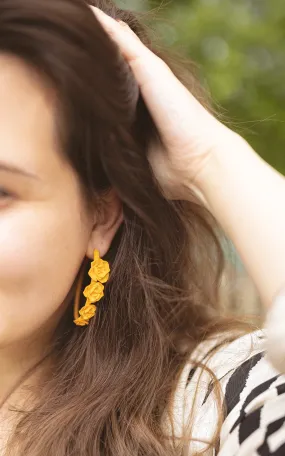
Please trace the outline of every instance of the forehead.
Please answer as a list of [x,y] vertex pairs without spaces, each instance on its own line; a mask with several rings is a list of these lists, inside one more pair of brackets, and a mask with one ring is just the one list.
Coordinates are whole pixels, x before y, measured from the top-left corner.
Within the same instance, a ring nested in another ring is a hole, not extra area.
[[10,55],[0,54],[0,65],[1,69],[0,76],[0,161],[9,158],[10,162],[32,168],[31,172],[36,172],[38,167],[40,167],[47,162],[47,154],[49,154],[49,163],[56,148],[54,125],[54,116],[53,101],[54,97],[51,89],[46,87],[42,79],[30,68],[19,59]]

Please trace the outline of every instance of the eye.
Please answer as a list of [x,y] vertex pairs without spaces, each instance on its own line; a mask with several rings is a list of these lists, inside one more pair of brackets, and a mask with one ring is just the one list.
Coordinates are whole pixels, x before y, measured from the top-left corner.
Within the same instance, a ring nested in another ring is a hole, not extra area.
[[0,187],[0,199],[1,199],[5,198],[4,199],[12,197],[12,195],[6,191],[5,190],[5,189]]
[[1,210],[12,203],[13,199],[13,195],[7,191],[3,188],[0,187],[0,210]]

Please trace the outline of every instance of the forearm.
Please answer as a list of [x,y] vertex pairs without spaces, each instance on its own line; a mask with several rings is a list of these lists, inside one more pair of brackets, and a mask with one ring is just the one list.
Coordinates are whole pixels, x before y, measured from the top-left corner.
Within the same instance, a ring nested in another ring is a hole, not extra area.
[[200,188],[210,210],[219,222],[226,233],[235,245],[246,268],[253,280],[265,305],[269,306],[274,296],[285,283],[285,178],[271,167],[253,151],[251,147],[241,138],[233,135],[232,141],[213,156],[199,183]]

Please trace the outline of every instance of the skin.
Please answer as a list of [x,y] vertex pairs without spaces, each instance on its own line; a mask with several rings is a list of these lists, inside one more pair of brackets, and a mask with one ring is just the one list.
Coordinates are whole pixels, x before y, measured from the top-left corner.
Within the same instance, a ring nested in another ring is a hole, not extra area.
[[[112,190],[109,195],[104,222],[97,222],[96,207],[92,213],[87,213],[82,198],[76,173],[59,154],[54,123],[53,94],[29,68],[12,56],[0,55],[0,259],[0,402],[4,398],[20,376],[41,357],[47,347],[50,336],[67,305],[73,305],[68,295],[84,257],[92,258],[95,247],[99,250],[101,257],[105,254],[122,220],[120,202]],[[7,169],[11,167],[19,170]]]
[[[175,76],[167,65],[146,47],[128,26],[115,20],[97,8],[93,7],[93,12],[112,39],[116,42],[122,54],[129,64],[139,85],[141,93],[162,139],[163,148],[151,150],[149,156],[150,164],[163,192],[167,198],[189,200],[193,191],[217,220],[226,234],[232,241],[256,287],[258,293],[267,311],[275,304],[275,299],[280,293],[285,294],[285,235],[285,213],[284,209],[285,191],[285,177],[264,161],[242,137],[230,129],[207,111]],[[272,347],[282,344],[279,368],[285,373],[285,344],[280,337],[272,342]],[[284,321],[284,311],[278,310],[275,324]],[[275,326],[271,322],[272,336],[276,333]],[[284,334],[284,322],[279,334]]]
[[[96,223],[96,210],[91,214],[82,214],[82,206],[75,174],[58,156],[54,130],[52,96],[24,66],[12,59],[2,56],[0,60],[0,161],[8,160],[40,177],[40,182],[20,179],[17,173],[0,171],[0,185],[17,196],[0,198],[0,303],[1,309],[0,332],[0,396],[4,394],[11,378],[16,378],[19,371],[42,353],[47,343],[50,331],[54,326],[85,253],[91,258],[95,246],[103,256],[107,249],[119,222],[120,205],[116,198],[112,198],[112,208],[106,214],[104,226]],[[168,67],[146,48],[125,26],[121,26],[98,10],[100,19],[127,59],[136,77],[143,96],[161,134],[165,147],[162,154],[157,151],[150,155],[151,164],[165,194],[170,198],[177,197],[187,199],[193,190],[203,195],[203,200],[236,246],[265,304],[270,307],[273,297],[284,283],[285,229],[284,203],[285,193],[285,179],[262,160],[242,138],[229,130],[210,115],[173,75]],[[34,351],[27,351],[28,342]],[[284,362],[284,352],[280,350],[280,354]]]

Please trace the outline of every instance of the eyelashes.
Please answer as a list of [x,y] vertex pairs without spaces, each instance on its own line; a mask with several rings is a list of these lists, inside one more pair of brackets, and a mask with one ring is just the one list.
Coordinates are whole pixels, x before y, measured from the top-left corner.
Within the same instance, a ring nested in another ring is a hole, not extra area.
[[0,199],[3,198],[12,197],[12,195],[7,191],[3,188],[0,187]]
[[8,191],[1,187],[0,188],[0,207],[4,204],[12,199],[13,199],[14,195]]

